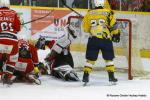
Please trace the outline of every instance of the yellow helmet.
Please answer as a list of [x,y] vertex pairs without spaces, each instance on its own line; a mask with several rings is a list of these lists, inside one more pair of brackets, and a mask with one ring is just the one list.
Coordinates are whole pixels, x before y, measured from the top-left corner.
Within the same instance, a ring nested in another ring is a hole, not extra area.
[[0,8],[5,7],[10,7],[10,0],[0,0]]

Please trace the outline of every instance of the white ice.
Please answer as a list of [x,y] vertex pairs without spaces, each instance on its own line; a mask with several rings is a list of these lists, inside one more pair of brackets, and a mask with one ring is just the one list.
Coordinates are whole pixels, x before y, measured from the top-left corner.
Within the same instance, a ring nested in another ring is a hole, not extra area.
[[[82,82],[64,82],[63,80],[59,80],[54,78],[50,76],[41,76],[40,78],[43,84],[39,85],[23,83],[15,83],[11,86],[9,87],[3,86],[2,82],[1,84],[0,82],[0,100],[150,100],[150,81],[149,79],[137,80],[127,80],[127,75],[122,73],[116,73],[116,78],[117,76],[119,81],[118,81],[117,85],[110,86],[108,82],[107,72],[93,72],[90,77],[90,81],[88,85],[84,87]],[[145,66],[149,66],[150,64],[150,59],[142,59],[144,67]],[[40,58],[45,57],[48,51],[39,51],[43,53],[41,54],[40,52]],[[79,78],[82,79],[82,72],[78,72]]]

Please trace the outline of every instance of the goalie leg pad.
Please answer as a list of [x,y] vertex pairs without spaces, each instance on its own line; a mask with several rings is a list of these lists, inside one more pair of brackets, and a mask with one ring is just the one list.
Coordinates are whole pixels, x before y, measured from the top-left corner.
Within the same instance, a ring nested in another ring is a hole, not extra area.
[[79,81],[79,79],[76,72],[75,72],[71,66],[67,65],[64,65],[60,66],[56,68],[54,68],[55,74],[56,72],[58,76],[55,77],[58,77],[59,75],[60,78],[66,81]]

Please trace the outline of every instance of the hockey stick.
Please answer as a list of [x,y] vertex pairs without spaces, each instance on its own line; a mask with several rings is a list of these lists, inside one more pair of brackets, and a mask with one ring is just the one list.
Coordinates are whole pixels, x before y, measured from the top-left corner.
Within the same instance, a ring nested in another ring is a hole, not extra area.
[[34,19],[30,21],[23,23],[20,24],[23,25],[34,22],[38,20],[40,20],[44,18],[45,18],[51,14],[53,14],[51,13],[55,10],[53,8],[53,10],[44,16],[40,17],[41,18]]
[[82,15],[78,12],[72,8],[67,5],[64,0],[61,0],[62,4],[69,9],[74,12],[79,16],[83,17],[83,15]]

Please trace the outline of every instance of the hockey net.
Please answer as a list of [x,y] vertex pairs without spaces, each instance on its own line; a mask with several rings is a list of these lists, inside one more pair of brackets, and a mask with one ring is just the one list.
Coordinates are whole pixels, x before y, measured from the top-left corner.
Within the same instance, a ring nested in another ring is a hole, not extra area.
[[[129,81],[130,80],[134,78],[150,78],[149,72],[145,71],[141,61],[140,50],[138,42],[139,38],[137,33],[136,31],[137,25],[135,20],[123,19],[117,19],[117,20],[119,24],[119,28],[121,32],[121,41],[118,43],[114,43],[115,57],[114,61],[116,69],[116,71],[120,72],[124,72],[127,73],[128,77]],[[85,57],[86,47],[89,35],[88,33],[84,33],[82,27],[82,19],[84,18],[77,16],[71,16],[68,18],[68,22],[73,28],[74,26],[74,30],[79,33],[79,37],[74,41],[70,47],[70,49],[72,53],[75,65],[75,68],[78,70],[82,70],[84,66],[86,61]],[[105,63],[103,59],[102,58],[101,53],[100,53],[95,65],[94,65],[93,69],[97,71],[98,70],[104,70],[105,68]]]

